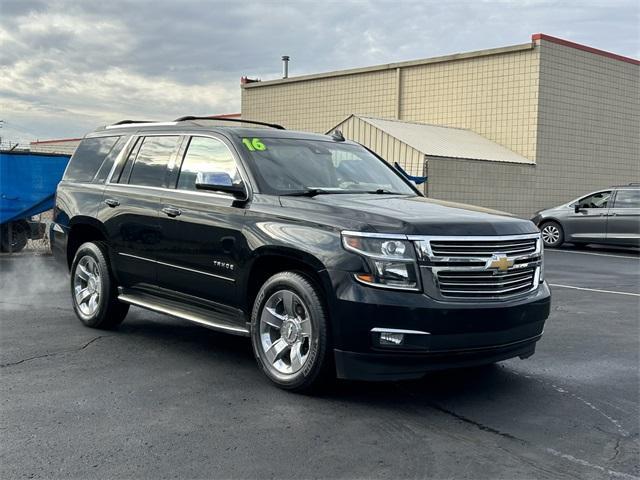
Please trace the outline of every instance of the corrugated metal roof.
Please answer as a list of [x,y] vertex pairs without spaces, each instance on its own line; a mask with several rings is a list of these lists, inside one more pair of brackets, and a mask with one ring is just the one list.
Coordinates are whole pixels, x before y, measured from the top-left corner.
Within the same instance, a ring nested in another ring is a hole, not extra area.
[[531,164],[535,162],[500,145],[474,132],[464,129],[417,123],[356,115],[353,116],[375,127],[426,155],[433,156],[484,160],[517,163]]

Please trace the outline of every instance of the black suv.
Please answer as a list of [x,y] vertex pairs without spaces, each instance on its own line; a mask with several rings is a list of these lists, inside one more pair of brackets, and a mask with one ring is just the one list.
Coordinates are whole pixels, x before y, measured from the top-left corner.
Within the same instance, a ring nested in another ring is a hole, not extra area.
[[106,328],[121,323],[131,304],[175,316],[217,330],[250,337],[257,362],[269,379],[284,389],[306,390],[325,376],[369,380],[407,379],[421,377],[429,370],[491,363],[518,356],[523,359],[532,355],[550,309],[550,291],[543,279],[542,240],[533,222],[492,211],[423,198],[402,172],[359,144],[345,140],[338,131],[329,136],[289,131],[272,124],[223,126],[210,119],[185,117],[166,123],[124,121],[89,133],[78,147],[58,187],[51,238],[54,254],[70,268],[73,306],[78,317],[87,327]]

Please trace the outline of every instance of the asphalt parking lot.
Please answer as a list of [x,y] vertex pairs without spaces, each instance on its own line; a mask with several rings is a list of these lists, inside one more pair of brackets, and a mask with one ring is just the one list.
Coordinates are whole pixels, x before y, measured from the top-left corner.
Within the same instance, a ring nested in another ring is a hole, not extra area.
[[546,252],[546,275],[554,294],[552,313],[536,354],[528,360],[512,360],[490,367],[437,373],[415,382],[376,384],[342,382],[321,396],[309,397],[284,392],[272,387],[257,369],[247,339],[223,335],[164,316],[133,308],[119,330],[103,332],[82,327],[71,310],[66,274],[49,257],[28,256],[0,257],[0,453],[1,478],[384,478],[512,478],[630,479],[639,477],[639,338],[640,260],[637,252],[563,249]]

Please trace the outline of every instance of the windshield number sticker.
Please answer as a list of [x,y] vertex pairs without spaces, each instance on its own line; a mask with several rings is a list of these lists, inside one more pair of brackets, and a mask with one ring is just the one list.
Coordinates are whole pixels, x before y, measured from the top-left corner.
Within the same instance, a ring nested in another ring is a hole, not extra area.
[[251,151],[262,151],[266,150],[266,147],[262,141],[258,138],[253,138],[251,139],[247,138],[243,138],[242,141],[245,146]]

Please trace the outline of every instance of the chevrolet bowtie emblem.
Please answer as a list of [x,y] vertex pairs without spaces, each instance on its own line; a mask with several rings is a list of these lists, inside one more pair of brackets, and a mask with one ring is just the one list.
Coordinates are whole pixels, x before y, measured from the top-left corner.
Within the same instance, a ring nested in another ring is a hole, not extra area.
[[506,271],[514,265],[514,261],[509,259],[506,255],[497,254],[499,255],[493,255],[487,262],[486,269],[495,269],[501,271]]

